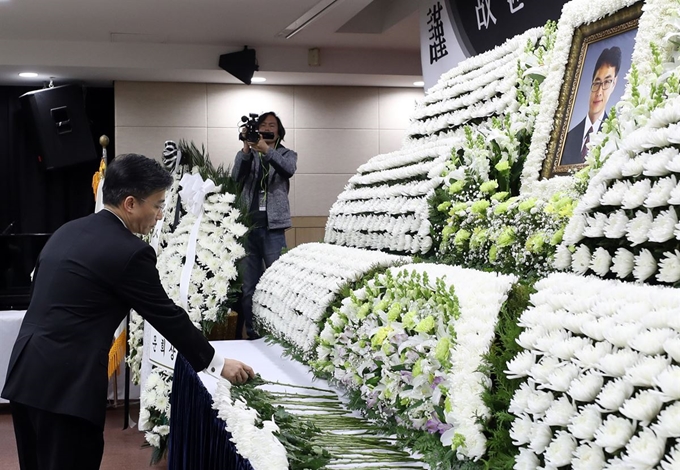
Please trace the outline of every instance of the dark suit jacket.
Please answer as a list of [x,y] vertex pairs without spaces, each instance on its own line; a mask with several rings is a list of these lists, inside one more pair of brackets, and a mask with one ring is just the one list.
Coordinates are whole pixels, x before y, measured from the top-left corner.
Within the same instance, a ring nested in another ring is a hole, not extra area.
[[105,417],[108,383],[107,372],[109,348],[116,328],[132,307],[148,321],[182,353],[197,371],[208,367],[215,350],[189,319],[184,310],[169,299],[160,282],[154,249],[131,233],[114,214],[104,211],[67,223],[54,233],[40,254],[34,277],[32,297],[10,359],[6,383],[1,396],[6,399],[51,412],[81,417],[103,428]]
[[[580,164],[585,162],[581,155],[584,137],[586,118],[585,117],[580,123],[567,133],[567,135],[560,163],[562,165]],[[598,128],[593,130],[593,134],[599,131],[603,123],[607,118],[607,113],[605,113]]]

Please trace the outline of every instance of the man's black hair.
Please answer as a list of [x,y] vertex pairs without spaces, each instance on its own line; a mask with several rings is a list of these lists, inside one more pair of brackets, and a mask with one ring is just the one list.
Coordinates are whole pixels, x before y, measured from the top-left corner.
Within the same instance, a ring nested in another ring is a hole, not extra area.
[[280,118],[272,111],[261,114],[257,121],[258,127],[262,124],[267,117],[271,115],[276,119],[278,127],[279,142],[284,140],[285,134],[286,132]]
[[142,155],[130,153],[117,156],[106,170],[103,188],[103,202],[108,205],[117,206],[129,196],[133,196],[137,199],[145,199],[156,192],[167,189],[172,185],[173,179],[169,172],[157,161]]
[[602,66],[607,65],[615,68],[615,77],[617,77],[621,67],[621,49],[617,46],[612,46],[614,47],[604,49],[598,58],[593,73],[593,81],[598,71]]

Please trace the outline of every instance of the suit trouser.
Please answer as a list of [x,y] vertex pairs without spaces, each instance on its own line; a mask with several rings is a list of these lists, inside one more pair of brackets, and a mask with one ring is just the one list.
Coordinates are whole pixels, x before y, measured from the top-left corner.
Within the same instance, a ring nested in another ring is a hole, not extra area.
[[99,470],[102,458],[104,444],[103,435],[103,430],[87,420],[78,417],[54,413],[13,402],[11,408],[21,470]]

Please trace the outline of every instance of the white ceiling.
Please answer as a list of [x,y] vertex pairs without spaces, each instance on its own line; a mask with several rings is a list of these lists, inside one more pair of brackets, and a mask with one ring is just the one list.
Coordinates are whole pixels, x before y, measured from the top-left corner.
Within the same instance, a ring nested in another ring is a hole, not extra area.
[[[276,36],[321,1],[315,0],[0,0],[0,85],[36,85],[53,79],[56,85],[67,83],[109,84],[114,80],[173,81],[214,83],[242,83],[218,67],[219,55],[242,50],[245,45],[256,50],[260,69],[256,74],[267,78],[266,84],[412,86],[413,81],[421,79],[419,47],[419,0],[338,0],[304,29],[289,39]],[[309,48],[320,48],[320,66],[308,66]],[[25,79],[18,76],[20,71],[33,71],[41,74],[36,79]]]

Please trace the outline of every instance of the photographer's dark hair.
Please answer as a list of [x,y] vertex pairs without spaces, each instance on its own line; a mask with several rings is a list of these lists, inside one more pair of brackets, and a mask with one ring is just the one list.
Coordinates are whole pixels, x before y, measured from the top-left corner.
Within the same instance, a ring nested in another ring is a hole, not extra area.
[[118,206],[128,196],[132,196],[138,199],[145,199],[154,193],[162,190],[166,190],[172,185],[173,179],[169,172],[157,161],[139,154],[124,154],[116,157],[106,170],[103,188],[103,203],[109,205]]
[[264,121],[267,117],[271,115],[276,119],[278,127],[279,142],[283,141],[285,136],[285,129],[282,123],[280,118],[272,111],[260,114],[257,122],[259,127]]
[[593,81],[597,73],[597,72],[602,66],[607,65],[615,68],[615,77],[617,77],[619,73],[621,66],[621,50],[618,46],[614,46],[610,48],[604,49],[598,58],[593,73]]

